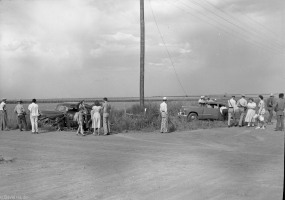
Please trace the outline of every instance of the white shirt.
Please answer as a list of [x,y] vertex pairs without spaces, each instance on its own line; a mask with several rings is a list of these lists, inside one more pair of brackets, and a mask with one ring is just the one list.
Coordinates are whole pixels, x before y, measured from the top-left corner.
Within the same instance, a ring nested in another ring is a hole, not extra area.
[[223,114],[222,111],[225,109],[227,109],[227,107],[223,106],[221,107],[220,108],[220,113]]
[[164,102],[163,101],[160,105],[160,112],[166,112],[167,114],[167,104]]
[[238,101],[237,105],[243,107],[247,107],[247,101],[243,98],[242,98]]
[[6,103],[2,101],[0,105],[0,109],[1,111],[6,110],[5,107]]
[[234,108],[232,109],[237,110],[238,109],[236,101],[232,98],[228,101],[228,104],[229,108]]
[[31,103],[28,107],[29,112],[30,110],[30,116],[39,116],[39,114],[38,105],[34,103]]

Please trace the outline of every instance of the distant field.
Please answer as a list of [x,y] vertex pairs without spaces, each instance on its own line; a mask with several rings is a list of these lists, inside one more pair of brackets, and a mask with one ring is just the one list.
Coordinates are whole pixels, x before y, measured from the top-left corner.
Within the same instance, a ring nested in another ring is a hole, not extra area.
[[[8,124],[11,129],[13,129],[17,128],[17,117],[15,113],[14,114],[14,109],[17,104],[15,103],[9,103],[8,101],[7,106],[8,120]],[[140,103],[136,101],[131,101],[127,102],[110,102],[113,111],[125,110],[124,111],[128,109],[134,105],[138,105]],[[174,107],[179,107],[182,105],[191,105],[195,104],[196,100],[178,101],[176,101],[172,100],[174,101],[169,101],[168,106],[169,104],[169,108]],[[52,110],[56,108],[57,103],[42,103],[38,102],[39,108],[41,110]],[[146,106],[150,104],[157,106],[157,111],[159,108],[160,101],[150,101],[150,100],[145,102]],[[23,103],[24,107],[28,112],[28,107],[29,103]],[[86,101],[87,104],[91,105],[95,102],[93,101]],[[30,120],[28,116],[26,118],[28,125],[30,124]]]

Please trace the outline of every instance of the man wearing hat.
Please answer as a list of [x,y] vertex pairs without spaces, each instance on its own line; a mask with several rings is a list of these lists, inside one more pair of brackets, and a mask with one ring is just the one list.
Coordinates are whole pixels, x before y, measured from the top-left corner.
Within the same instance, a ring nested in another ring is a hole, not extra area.
[[266,104],[267,109],[269,113],[269,118],[268,116],[267,124],[274,124],[271,122],[273,115],[273,108],[275,101],[274,96],[275,95],[271,93],[269,98],[267,99]]
[[199,105],[203,107],[204,106],[206,106],[206,101],[205,96],[201,96],[199,100],[198,101]]
[[240,116],[239,123],[239,127],[242,127],[243,123],[243,120],[245,116],[247,106],[247,102],[245,98],[245,95],[243,95],[242,94],[241,99],[238,100],[237,105]]
[[22,100],[19,100],[17,101],[18,103],[15,108],[14,111],[17,115],[19,130],[22,131],[24,130],[22,129],[24,125],[24,129],[27,131],[26,113],[26,112],[22,104]]
[[162,119],[161,122],[161,128],[160,132],[163,133],[167,133],[168,131],[168,119],[167,106],[166,101],[167,103],[167,98],[165,97],[163,97],[163,101],[160,105],[160,111]]
[[235,98],[235,96],[231,96],[233,97],[229,100],[228,101],[228,108],[229,106],[228,113],[228,127],[231,127],[231,118],[233,118],[233,123],[236,127],[237,125],[236,120],[236,116],[235,114],[237,110],[237,106]]
[[6,100],[7,99],[3,98],[1,103],[0,106],[0,120],[1,128],[2,132],[3,130],[7,131],[9,130],[7,126],[8,117],[7,116],[6,104]]

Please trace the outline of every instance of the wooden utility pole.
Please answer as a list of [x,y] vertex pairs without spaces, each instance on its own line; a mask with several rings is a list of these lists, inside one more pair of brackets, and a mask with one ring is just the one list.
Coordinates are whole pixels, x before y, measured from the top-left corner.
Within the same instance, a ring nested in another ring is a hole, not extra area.
[[144,107],[144,70],[145,52],[145,30],[144,13],[144,0],[140,0],[140,28],[141,32],[140,43],[140,106],[143,107]]

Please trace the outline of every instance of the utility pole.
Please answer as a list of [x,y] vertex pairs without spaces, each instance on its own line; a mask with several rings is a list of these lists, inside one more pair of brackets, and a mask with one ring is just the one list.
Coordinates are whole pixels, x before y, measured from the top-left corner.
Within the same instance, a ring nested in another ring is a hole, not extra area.
[[140,0],[140,30],[141,34],[140,39],[140,106],[143,107],[144,107],[144,71],[145,53],[145,30],[144,13],[144,0]]

